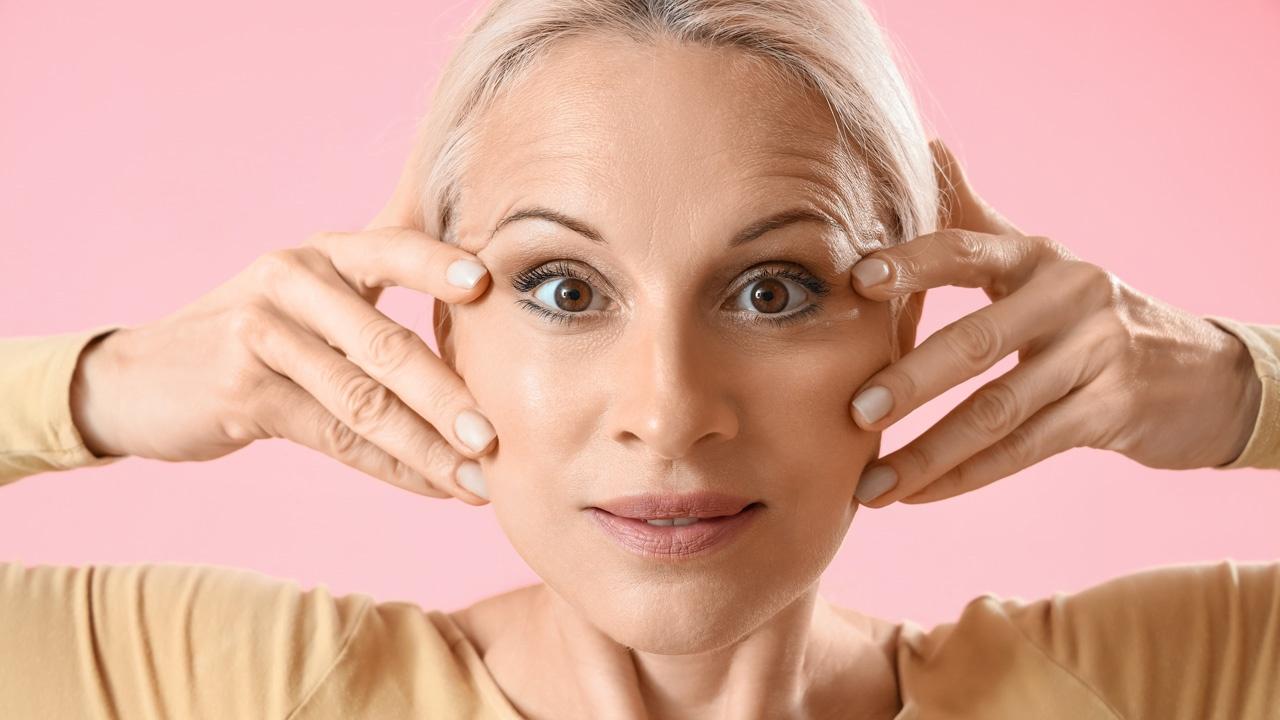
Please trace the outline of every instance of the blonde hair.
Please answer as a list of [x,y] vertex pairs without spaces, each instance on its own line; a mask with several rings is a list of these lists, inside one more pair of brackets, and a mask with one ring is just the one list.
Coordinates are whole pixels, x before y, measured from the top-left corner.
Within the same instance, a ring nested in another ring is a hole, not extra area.
[[913,100],[874,18],[858,0],[495,0],[476,17],[442,72],[418,139],[419,210],[425,232],[449,242],[459,184],[476,125],[485,109],[557,40],[568,37],[616,33],[643,42],[665,37],[678,41],[738,49],[762,58],[808,89],[816,90],[830,108],[841,144],[856,151],[870,175],[877,212],[885,229],[884,243],[893,244],[936,229],[939,199],[931,151]]

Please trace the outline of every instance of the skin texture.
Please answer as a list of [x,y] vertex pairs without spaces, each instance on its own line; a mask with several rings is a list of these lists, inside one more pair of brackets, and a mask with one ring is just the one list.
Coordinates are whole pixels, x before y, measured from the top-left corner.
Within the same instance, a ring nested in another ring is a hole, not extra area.
[[[733,52],[667,44],[579,40],[563,43],[486,115],[456,211],[458,245],[481,258],[494,277],[490,292],[465,306],[452,307],[436,339],[502,438],[497,450],[482,460],[495,513],[514,547],[546,583],[457,614],[504,690],[531,717],[818,717],[835,711],[890,716],[898,700],[886,647],[888,624],[829,608],[816,592],[819,577],[839,547],[858,507],[852,495],[860,469],[877,454],[879,436],[854,424],[847,403],[861,381],[890,361],[891,331],[910,346],[915,327],[891,325],[887,304],[860,298],[847,279],[859,252],[881,242],[865,186],[834,151],[834,127],[822,105]],[[609,498],[637,492],[702,490],[737,492],[767,505],[753,529],[709,557],[673,563],[637,558],[604,536],[583,508]],[[535,296],[512,289],[512,275],[562,260],[587,280],[593,298],[571,326],[545,319],[517,303]],[[778,327],[744,295],[754,267],[794,268],[822,282],[824,296],[788,283],[788,313],[816,301],[820,311]],[[730,250],[728,238],[759,219],[797,207],[856,221],[849,234],[819,221],[791,224]],[[537,205],[586,222],[604,237],[607,247],[548,219],[521,219],[489,234],[507,214]]]
[[[944,229],[869,255],[854,268],[853,281],[861,294],[880,301],[945,285],[981,288],[993,303],[942,328],[898,361],[867,380],[854,399],[854,417],[862,428],[881,431],[925,402],[984,371],[1013,351],[1020,360],[1014,369],[982,386],[932,427],[865,471],[856,496],[870,507],[936,501],[974,490],[1073,447],[1091,447],[1119,452],[1151,468],[1186,469],[1225,465],[1241,455],[1252,432],[1260,409],[1262,387],[1249,352],[1240,340],[1207,320],[1139,292],[1105,269],[1081,260],[1059,242],[1022,232],[978,196],[945,145],[933,142],[941,189],[948,194],[951,212]],[[862,393],[874,387],[887,389],[890,402],[861,403]],[[861,404],[883,414],[867,418],[857,406]],[[863,271],[874,263],[885,263],[878,273]]]

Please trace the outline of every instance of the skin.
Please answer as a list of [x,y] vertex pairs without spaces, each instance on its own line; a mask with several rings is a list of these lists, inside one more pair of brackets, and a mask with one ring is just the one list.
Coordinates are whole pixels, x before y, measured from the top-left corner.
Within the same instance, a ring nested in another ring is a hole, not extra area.
[[[886,624],[830,608],[817,592],[817,581],[843,540],[857,507],[853,493],[859,469],[877,455],[878,435],[856,427],[847,403],[860,381],[891,360],[889,306],[859,297],[848,281],[851,265],[881,238],[866,185],[834,149],[835,126],[814,97],[802,96],[743,55],[687,46],[583,40],[563,43],[484,118],[456,213],[458,245],[481,258],[495,278],[489,293],[465,306],[451,308],[437,341],[503,439],[482,462],[496,514],[511,543],[545,583],[457,615],[507,694],[530,717],[820,717],[852,708],[866,717],[892,716],[897,702]],[[615,496],[646,491],[712,489],[744,494],[767,505],[751,531],[707,558],[663,564],[631,555],[605,537],[582,508]],[[562,260],[588,281],[593,298],[571,326],[549,320],[518,304],[534,294],[513,289],[511,276]],[[787,326],[776,325],[744,296],[755,268],[791,268],[821,282],[822,297],[790,282],[787,314],[817,301],[819,311]],[[730,250],[728,238],[760,219],[795,207],[823,213],[831,222],[795,222]],[[591,225],[608,246],[546,218],[524,218],[492,231],[510,212],[543,207]]]
[[[932,501],[975,489],[1071,446],[1107,447],[1153,467],[1201,467],[1225,463],[1240,454],[1256,421],[1261,389],[1244,346],[1208,322],[1144,295],[1047,238],[1024,234],[978,199],[944,145],[933,145],[950,209],[942,230],[887,248],[858,160],[833,152],[833,128],[821,102],[732,51],[581,38],[561,44],[485,116],[457,211],[456,248],[415,226],[416,158],[410,158],[395,196],[362,233],[321,233],[299,248],[275,251],[197,302],[157,322],[116,332],[83,352],[72,386],[73,419],[94,453],[196,461],[225,455],[257,439],[284,436],[416,493],[488,502],[517,551],[545,581],[453,613],[509,699],[528,717],[893,717],[900,705],[893,669],[894,625],[826,602],[816,585],[860,507],[855,482],[868,463],[895,468],[895,479],[870,504]],[[625,553],[599,532],[582,508],[633,491],[725,489],[766,504],[752,531],[705,558],[664,565]],[[559,260],[588,279],[592,316],[566,326],[529,311],[511,276]],[[1020,362],[911,443],[877,461],[880,430],[1014,351]],[[419,289],[450,305],[436,332],[443,359],[373,308],[381,288],[394,284]],[[787,283],[788,313],[816,301],[820,310],[786,326],[749,321],[763,311],[743,295],[761,267],[801,269],[827,291],[816,298]],[[983,288],[993,304],[944,328],[898,359],[889,338],[911,349],[924,293],[941,284]],[[732,249],[726,240],[761,217],[800,207],[832,221],[793,223]],[[460,412],[482,410],[501,439],[470,450],[453,429]],[[546,219],[524,218],[492,231],[510,212],[534,206],[552,209],[592,225],[608,245]],[[449,286],[444,268],[459,259],[478,259],[491,273],[469,289]],[[873,385],[887,388],[892,407],[873,422],[849,401]],[[484,466],[488,499],[457,484],[457,469],[477,459]],[[905,296],[909,310],[894,322],[885,300]],[[884,261],[879,284],[862,279]]]

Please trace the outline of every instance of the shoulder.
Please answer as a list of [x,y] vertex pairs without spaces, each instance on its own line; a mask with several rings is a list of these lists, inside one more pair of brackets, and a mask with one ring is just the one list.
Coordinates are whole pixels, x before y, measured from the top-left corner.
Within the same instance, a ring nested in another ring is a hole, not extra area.
[[904,695],[927,707],[981,704],[990,717],[1016,717],[1028,707],[1046,708],[1036,717],[1132,717],[1150,708],[1154,698],[1173,698],[1175,685],[1219,653],[1223,643],[1248,642],[1242,630],[1250,624],[1280,621],[1280,563],[1241,563],[1230,559],[1217,562],[1156,567],[1113,578],[1073,593],[1059,592],[1033,600],[988,593],[969,600],[958,619],[927,629],[905,622],[898,649],[898,664]]

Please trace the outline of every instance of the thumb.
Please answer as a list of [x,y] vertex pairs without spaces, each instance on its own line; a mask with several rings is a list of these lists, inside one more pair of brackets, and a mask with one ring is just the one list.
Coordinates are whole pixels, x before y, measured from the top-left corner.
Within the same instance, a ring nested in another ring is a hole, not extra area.
[[935,171],[940,197],[940,226],[946,228],[956,228],[997,235],[1021,235],[1025,234],[984,201],[971,186],[958,160],[941,139],[934,139],[928,144],[934,156]]

